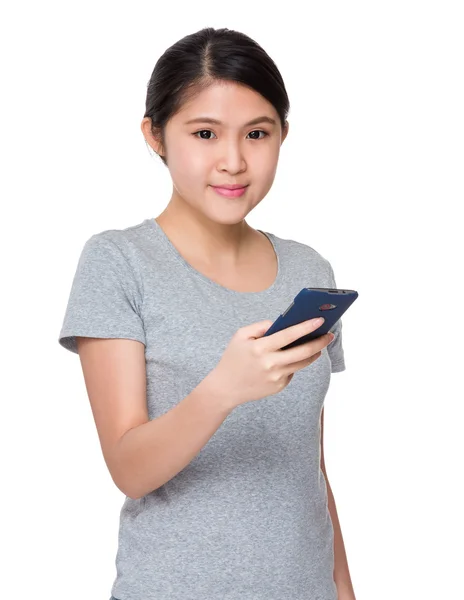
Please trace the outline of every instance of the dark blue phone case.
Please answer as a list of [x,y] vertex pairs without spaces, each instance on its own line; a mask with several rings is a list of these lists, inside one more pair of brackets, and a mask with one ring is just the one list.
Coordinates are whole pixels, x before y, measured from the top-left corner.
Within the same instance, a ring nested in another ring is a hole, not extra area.
[[344,313],[358,297],[358,292],[352,290],[324,288],[303,288],[297,295],[287,309],[276,320],[263,336],[267,336],[286,328],[308,320],[323,316],[325,320],[322,325],[312,332],[281,348],[283,350],[289,348],[308,342],[329,332]]

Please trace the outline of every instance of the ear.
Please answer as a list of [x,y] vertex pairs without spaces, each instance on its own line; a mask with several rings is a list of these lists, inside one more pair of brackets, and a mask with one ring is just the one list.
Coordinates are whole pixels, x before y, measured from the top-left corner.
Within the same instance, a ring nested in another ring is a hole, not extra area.
[[146,141],[154,151],[159,155],[163,154],[162,148],[161,137],[157,135],[155,129],[155,134],[153,134],[152,129],[152,120],[148,117],[144,117],[141,123],[141,130],[143,134]]
[[285,125],[282,131],[282,135],[281,144],[283,143],[288,134],[289,128],[289,123],[287,119],[285,122]]

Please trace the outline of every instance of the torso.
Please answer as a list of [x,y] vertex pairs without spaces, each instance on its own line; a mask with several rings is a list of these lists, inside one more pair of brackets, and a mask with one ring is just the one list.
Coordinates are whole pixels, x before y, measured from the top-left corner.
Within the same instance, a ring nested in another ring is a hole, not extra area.
[[[111,591],[114,598],[226,598],[230,600],[273,598],[337,600],[333,571],[333,528],[328,509],[328,494],[320,463],[320,415],[331,377],[331,357],[339,363],[343,358],[341,346],[330,345],[314,363],[297,372],[288,386],[279,393],[237,406],[191,461],[178,474],[138,500],[127,496],[121,511],[116,561],[117,576]],[[146,397],[148,420],[155,420],[177,407],[218,364],[233,335],[242,327],[267,319],[274,321],[303,287],[333,287],[327,260],[307,245],[273,235],[280,263],[279,283],[272,287],[276,267],[267,237],[252,229],[242,256],[239,277],[219,273],[217,256],[215,278],[227,285],[255,290],[268,286],[269,291],[241,294],[220,286],[185,265],[151,218],[123,230],[108,230],[94,237],[83,256],[83,269],[79,269],[64,333],[136,339],[145,345]],[[188,258],[203,257],[178,229],[173,230],[180,247],[190,251]],[[109,293],[101,305],[100,277],[109,291],[113,285],[115,297]]]

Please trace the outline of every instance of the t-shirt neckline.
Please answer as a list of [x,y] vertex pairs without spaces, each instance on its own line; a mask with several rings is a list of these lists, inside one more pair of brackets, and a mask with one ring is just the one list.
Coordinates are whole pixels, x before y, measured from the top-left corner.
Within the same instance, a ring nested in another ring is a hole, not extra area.
[[161,227],[154,218],[146,219],[146,223],[157,233],[164,244],[173,255],[187,270],[207,284],[217,290],[240,297],[245,297],[249,298],[256,297],[263,297],[274,293],[282,286],[283,274],[282,258],[275,235],[274,234],[257,229],[259,231],[268,238],[272,245],[277,259],[277,273],[273,283],[266,289],[259,291],[237,291],[222,285],[211,279],[196,269],[182,256]]

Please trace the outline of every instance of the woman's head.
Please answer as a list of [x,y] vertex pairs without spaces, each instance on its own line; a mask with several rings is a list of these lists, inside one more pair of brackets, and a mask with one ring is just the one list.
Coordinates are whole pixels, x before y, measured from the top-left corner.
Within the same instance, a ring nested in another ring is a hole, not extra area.
[[[169,169],[173,182],[175,196],[214,220],[241,220],[266,195],[273,183],[281,145],[288,132],[289,101],[282,78],[274,62],[258,44],[243,33],[227,29],[206,28],[180,40],[165,51],[156,64],[148,85],[145,114],[141,126],[144,137]],[[240,199],[231,200],[218,195],[211,186],[217,186],[223,184],[241,184],[250,186]],[[259,117],[265,117],[275,122],[264,121],[248,124]],[[208,118],[219,120],[221,124],[208,122]],[[186,122],[201,117],[207,117],[194,123]]]

